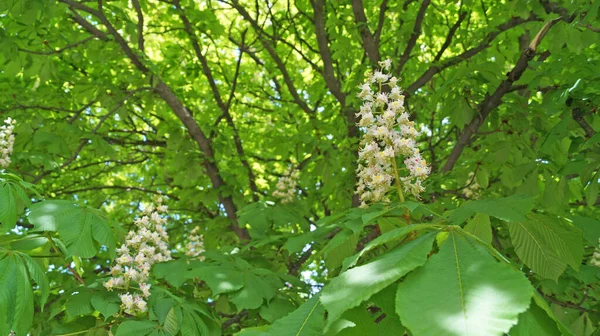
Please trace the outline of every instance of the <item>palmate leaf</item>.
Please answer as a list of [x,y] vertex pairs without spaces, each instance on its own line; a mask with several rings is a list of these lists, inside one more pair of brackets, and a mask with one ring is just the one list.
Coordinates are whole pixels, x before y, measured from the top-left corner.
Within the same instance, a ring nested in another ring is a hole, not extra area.
[[347,310],[355,307],[417,267],[423,265],[426,261],[436,235],[435,233],[427,233],[420,237],[402,245],[392,251],[381,256],[370,263],[348,270],[332,280],[328,285],[323,288],[320,299],[328,313],[327,329]]
[[542,277],[552,279],[556,281],[566,268],[567,264],[571,265],[574,269],[578,270],[583,256],[582,233],[577,229],[562,223],[559,219],[541,215],[534,214],[528,216],[526,221],[514,222],[508,223],[509,233],[517,254],[522,261],[537,274]]
[[475,241],[466,238],[457,231],[451,231],[438,253],[431,257],[425,265],[413,272],[399,285],[396,300],[396,309],[403,325],[409,329],[414,336],[444,335],[453,336],[486,336],[503,335],[516,323],[518,315],[528,308],[532,293],[532,287],[523,275],[506,264],[499,263],[479,246],[475,246]]
[[28,216],[29,220],[35,227],[34,231],[57,231],[64,242],[70,255],[86,258],[94,257],[98,250],[93,241],[106,246],[110,252],[114,251],[116,243],[114,236],[106,218],[97,210],[86,207],[80,207],[68,201],[43,201],[32,205]]

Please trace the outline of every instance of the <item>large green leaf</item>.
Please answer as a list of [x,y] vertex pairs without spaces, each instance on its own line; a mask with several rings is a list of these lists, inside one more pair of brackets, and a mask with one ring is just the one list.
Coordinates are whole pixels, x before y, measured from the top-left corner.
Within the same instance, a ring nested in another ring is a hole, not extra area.
[[492,238],[492,233],[490,221],[489,216],[485,214],[479,213],[474,216],[474,218],[470,220],[464,228],[468,232],[472,233],[475,236],[479,238],[486,243],[491,244]]
[[431,257],[425,265],[409,275],[398,287],[396,308],[403,324],[416,336],[442,335],[471,336],[485,336],[504,335],[517,321],[518,315],[527,309],[532,295],[532,287],[523,275],[506,264],[499,263],[472,240],[466,238],[456,231],[451,231],[438,253]]
[[524,195],[514,195],[509,197],[496,199],[489,199],[466,202],[462,207],[472,211],[489,215],[505,221],[521,221],[526,220],[526,214],[532,209],[533,199]]
[[0,251],[0,334],[7,335],[12,331],[19,335],[25,335],[28,333],[32,323],[34,310],[33,303],[33,294],[26,267],[18,256],[14,253],[5,253],[8,251]]
[[428,233],[414,240],[402,245],[388,253],[367,264],[353,268],[339,275],[323,288],[320,299],[328,313],[327,329],[347,310],[355,307],[389,285],[402,277],[412,270],[424,264],[430,251],[436,235],[435,233]]
[[272,336],[323,336],[323,318],[324,312],[319,300],[319,295],[315,295],[297,309],[284,317],[274,322],[271,328],[266,334]]
[[397,241],[398,242],[410,233],[415,231],[428,230],[434,229],[435,227],[431,225],[421,224],[414,224],[392,230],[385,233],[366,244],[363,249],[353,256],[349,257],[344,260],[342,270],[344,271],[353,266],[354,266],[363,255],[377,247],[382,245]]
[[578,269],[583,256],[582,233],[577,229],[573,227],[569,227],[558,219],[547,216],[534,214],[536,215],[529,215],[525,221],[513,222],[507,223],[511,239],[515,247],[515,251],[521,260],[536,273],[542,277],[552,279],[556,281],[560,275],[564,272],[567,264],[571,265],[574,269]]
[[561,334],[557,327],[556,322],[550,318],[546,312],[534,303],[532,303],[530,308],[519,316],[518,324],[516,325],[510,330],[509,335],[514,336],[527,336],[534,335],[557,336],[561,336]]
[[580,228],[583,232],[584,236],[588,243],[594,246],[599,243],[600,237],[600,221],[596,219],[580,216],[572,216],[571,219],[574,225]]
[[17,219],[17,215],[22,209],[22,207],[18,208],[17,200],[16,195],[13,184],[8,182],[4,180],[0,180],[0,224],[2,224],[2,231],[5,232],[13,228],[16,223]]
[[145,320],[141,321],[137,321],[129,320],[121,323],[118,327],[116,334],[116,336],[134,336],[132,335],[141,336],[145,336],[150,335],[154,331],[160,327],[154,322]]
[[57,231],[64,242],[69,253],[73,255],[85,258],[93,257],[97,253],[98,249],[94,242],[104,245],[113,253],[116,243],[115,238],[105,217],[97,210],[86,207],[80,207],[68,201],[44,201],[32,205],[28,217],[31,223],[34,224],[36,231]]

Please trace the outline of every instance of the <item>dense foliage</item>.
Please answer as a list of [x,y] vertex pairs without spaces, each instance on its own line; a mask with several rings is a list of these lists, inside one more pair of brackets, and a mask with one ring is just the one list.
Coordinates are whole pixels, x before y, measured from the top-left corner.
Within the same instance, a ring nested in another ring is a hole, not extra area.
[[600,331],[600,114],[600,0],[491,0],[450,2],[438,0],[335,0],[257,1],[235,0],[0,0],[0,331],[0,335],[416,335],[592,335]]

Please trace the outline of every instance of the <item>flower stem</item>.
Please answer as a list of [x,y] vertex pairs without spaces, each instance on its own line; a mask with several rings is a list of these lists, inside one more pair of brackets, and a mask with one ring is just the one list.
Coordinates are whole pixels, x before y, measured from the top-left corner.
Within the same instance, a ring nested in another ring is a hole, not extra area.
[[398,194],[400,202],[402,203],[404,202],[404,198],[400,182],[397,165],[396,162],[396,158],[394,157],[392,158],[391,158],[395,176],[396,187]]

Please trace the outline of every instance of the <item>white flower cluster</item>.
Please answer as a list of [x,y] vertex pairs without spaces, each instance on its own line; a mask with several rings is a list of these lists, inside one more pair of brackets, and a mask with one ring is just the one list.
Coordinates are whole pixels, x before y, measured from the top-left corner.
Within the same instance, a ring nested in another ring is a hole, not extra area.
[[[186,256],[194,257],[198,257],[202,253],[204,252],[204,245],[202,239],[202,235],[198,235],[199,226],[197,226],[191,230],[187,238],[188,242],[185,247],[187,252],[185,252]],[[204,257],[199,257],[199,260],[204,260]]]
[[295,200],[297,183],[299,176],[299,171],[294,169],[290,171],[284,176],[280,177],[276,185],[276,189],[273,193],[273,197],[280,199],[281,203],[291,203]]
[[[592,256],[590,260],[590,265],[597,267],[600,267],[600,248],[596,247]],[[600,245],[600,238],[599,240],[599,247]]]
[[10,156],[13,153],[14,137],[13,130],[14,132],[14,126],[17,121],[9,117],[4,121],[4,125],[0,126],[0,168],[6,168],[10,165],[11,161]]
[[[397,178],[407,192],[411,193],[418,198],[420,193],[424,190],[421,183],[430,174],[430,168],[422,157],[416,143],[416,138],[419,134],[404,107],[404,96],[401,90],[397,85],[398,79],[383,71],[390,71],[391,59],[379,63],[381,69],[367,76],[367,82],[359,87],[361,91],[358,95],[364,102],[357,114],[360,118],[358,126],[365,129],[359,151],[359,163],[357,174],[359,178],[357,190],[362,202],[360,207],[366,207],[369,202],[389,201],[387,194],[391,187],[393,181]],[[399,154],[405,158],[404,163],[409,172],[408,176],[400,176],[396,164],[396,158]],[[377,91],[372,90],[373,85],[377,86]]]
[[479,184],[475,181],[474,180],[474,173],[470,172],[468,176],[468,180],[469,182],[473,181],[471,184],[466,187],[462,191],[464,196],[470,199],[478,199],[479,195],[478,191],[480,188]]
[[[150,269],[153,264],[171,260],[171,252],[167,246],[168,236],[164,226],[167,220],[164,216],[168,209],[166,205],[162,205],[163,197],[156,197],[155,202],[144,209],[142,217],[135,220],[136,230],[129,231],[126,237],[126,242],[116,249],[119,256],[116,260],[116,264],[112,267],[110,273],[112,277],[103,285],[110,291],[116,288],[127,292],[120,295],[121,306],[125,313],[133,315],[147,311],[147,304],[145,300],[150,294],[150,286],[147,282],[150,275]],[[137,283],[141,294],[130,294],[128,291],[132,282]]]

